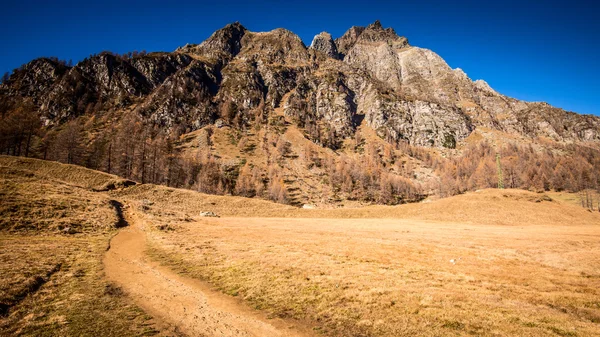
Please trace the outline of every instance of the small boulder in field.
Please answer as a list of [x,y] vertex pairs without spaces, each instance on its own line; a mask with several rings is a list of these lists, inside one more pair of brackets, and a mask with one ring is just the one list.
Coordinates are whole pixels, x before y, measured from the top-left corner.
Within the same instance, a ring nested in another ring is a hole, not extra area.
[[202,217],[219,217],[218,215],[213,212],[209,211],[203,211],[205,212],[200,212],[199,216],[200,215]]
[[67,227],[63,229],[62,228],[62,232],[66,234],[70,234],[71,235],[79,233],[80,232],[75,229],[71,227]]
[[305,204],[301,207],[304,209],[316,209],[316,205],[312,204]]
[[151,207],[154,203],[152,201],[145,199],[141,201],[140,210],[145,212],[146,211],[150,210],[150,205]]

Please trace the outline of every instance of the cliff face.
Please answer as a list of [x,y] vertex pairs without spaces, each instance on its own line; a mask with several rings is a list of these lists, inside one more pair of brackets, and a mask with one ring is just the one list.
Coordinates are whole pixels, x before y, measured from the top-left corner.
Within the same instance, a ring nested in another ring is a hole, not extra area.
[[414,145],[452,148],[479,126],[527,137],[545,137],[559,141],[600,141],[600,118],[580,115],[539,103],[522,102],[499,94],[482,81],[472,81],[461,69],[451,69],[440,56],[429,50],[411,46],[406,38],[397,35],[392,28],[383,28],[378,21],[366,27],[352,27],[341,37],[335,40],[326,32],[318,34],[308,49],[297,35],[284,29],[258,33],[251,32],[238,23],[228,25],[200,44],[184,46],[171,53],[153,53],[131,57],[123,57],[105,53],[91,57],[72,67],[50,59],[36,59],[14,72],[8,81],[0,86],[0,106],[7,110],[29,100],[39,109],[47,125],[56,125],[80,115],[111,110],[132,109],[151,122],[167,128],[182,126],[187,130],[192,131],[221,120],[241,128],[248,127],[259,114],[267,118],[280,109],[296,123],[316,143],[332,147],[353,134],[363,122],[388,142],[407,141]]

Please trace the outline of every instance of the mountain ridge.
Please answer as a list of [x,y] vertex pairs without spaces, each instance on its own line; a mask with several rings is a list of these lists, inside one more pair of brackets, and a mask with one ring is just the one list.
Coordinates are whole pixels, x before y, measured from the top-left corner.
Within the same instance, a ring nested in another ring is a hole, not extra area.
[[[126,91],[131,96],[145,96],[164,83],[165,79],[191,63],[203,62],[206,73],[200,77],[211,77],[213,83],[205,83],[213,95],[222,70],[242,52],[243,56],[240,63],[256,63],[261,66],[288,63],[305,64],[311,70],[325,68],[311,60],[323,55],[329,58],[340,61],[353,67],[343,71],[356,76],[356,70],[364,70],[386,86],[390,87],[398,94],[393,101],[407,101],[416,100],[450,106],[443,108],[452,113],[455,107],[461,109],[461,114],[479,122],[480,125],[517,133],[528,133],[532,130],[538,135],[547,136],[556,140],[600,140],[598,118],[590,115],[579,115],[577,123],[560,128],[555,118],[569,119],[569,112],[540,103],[519,101],[496,92],[482,80],[473,81],[459,68],[451,69],[440,56],[429,50],[411,46],[406,38],[398,36],[392,28],[383,28],[379,20],[365,27],[352,27],[342,36],[334,40],[330,36],[319,43],[320,33],[314,37],[320,46],[306,47],[298,36],[284,29],[276,29],[269,32],[252,33],[238,22],[228,25],[212,34],[209,38],[200,44],[183,46],[170,53],[150,53],[157,59],[155,63],[164,68],[161,74],[150,73],[151,61],[147,55],[126,60],[120,60],[107,54],[101,54],[89,60],[85,59],[72,68],[52,62],[42,65],[45,59],[37,59],[23,66],[23,81],[30,85],[23,85],[15,91],[5,84],[1,90],[3,98],[14,96],[29,97],[44,110],[49,112],[48,120],[67,117],[56,110],[71,110],[86,111],[81,107],[69,107],[56,96],[71,91],[76,97],[95,92],[101,99],[91,99],[96,103],[106,97],[120,95],[115,91]],[[533,123],[528,123],[519,115],[533,109],[552,109],[550,118],[528,114],[527,119],[539,119]],[[81,84],[58,83],[59,89],[48,92],[49,87],[58,78],[63,82],[79,82],[89,80],[97,82],[94,88],[81,88]],[[37,85],[44,83],[37,94],[32,86],[32,72],[41,76],[35,79]],[[440,141],[411,140],[417,145],[440,145]],[[409,130],[401,130],[386,124],[387,132],[407,134]],[[393,114],[415,113],[410,109],[390,108]],[[498,120],[497,116],[500,111],[511,113],[508,119]],[[258,70],[259,81],[273,74],[265,74]],[[280,86],[281,82],[275,82],[266,87]],[[40,96],[49,95],[40,105]],[[280,102],[275,98],[271,105],[275,107]],[[110,82],[114,73],[117,84]],[[363,75],[357,81],[366,81]],[[458,139],[465,135],[459,132]],[[279,49],[270,51],[276,45]],[[360,90],[356,88],[350,88],[355,92]],[[274,97],[282,97],[282,92]]]
[[[569,112],[543,103],[521,101],[498,93],[482,80],[473,81],[459,68],[453,69],[434,51],[410,45],[406,39],[377,21],[365,27],[354,26],[336,40],[327,32],[318,33],[309,47],[294,32],[281,28],[266,32],[251,32],[238,22],[227,25],[199,44],[188,44],[170,52],[116,54],[105,52],[90,57],[71,67],[55,59],[36,59],[16,70],[0,88],[0,110],[5,114],[36,113],[43,122],[44,136],[38,136],[34,151],[45,156],[54,138],[52,131],[60,134],[75,121],[86,137],[85,153],[96,151],[98,165],[112,169],[109,143],[121,146],[135,158],[142,152],[142,167],[135,170],[130,162],[122,168],[127,178],[146,176],[146,143],[158,142],[169,145],[163,152],[178,151],[182,154],[200,151],[219,160],[232,163],[231,173],[221,165],[221,190],[233,190],[244,162],[264,171],[275,164],[281,172],[262,175],[263,185],[273,184],[274,178],[282,186],[307,193],[309,187],[290,187],[301,175],[318,185],[324,184],[322,167],[295,168],[294,157],[308,163],[313,161],[308,153],[314,152],[322,159],[334,155],[334,161],[354,160],[364,162],[365,146],[369,147],[378,173],[361,184],[380,185],[383,171],[395,176],[402,170],[402,184],[423,184],[422,177],[442,179],[432,160],[413,157],[420,151],[433,151],[431,155],[452,158],[462,155],[475,138],[491,142],[496,152],[509,138],[521,145],[536,144],[536,148],[561,153],[558,148],[571,145],[597,147],[600,140],[600,117]],[[128,149],[113,138],[134,130],[142,132],[141,148]],[[3,153],[21,153],[22,136],[18,132],[2,141]],[[335,195],[342,185],[331,182],[332,187],[322,193]],[[381,160],[386,147],[394,148],[390,161]],[[405,166],[410,162],[423,169],[421,173],[410,172]],[[347,184],[354,188],[363,175],[358,173]],[[234,150],[222,142],[247,143]],[[56,156],[64,158],[63,150],[55,148]],[[199,184],[194,177],[185,184]],[[406,152],[407,147],[424,148]],[[400,166],[393,164],[402,157]]]

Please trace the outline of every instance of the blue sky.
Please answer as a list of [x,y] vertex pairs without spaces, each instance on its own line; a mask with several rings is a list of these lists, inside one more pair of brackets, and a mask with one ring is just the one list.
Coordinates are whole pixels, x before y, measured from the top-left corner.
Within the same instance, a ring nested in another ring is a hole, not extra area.
[[4,0],[0,8],[0,72],[9,71],[37,57],[54,56],[76,62],[91,54],[107,50],[120,53],[136,50],[169,51],[187,43],[199,43],[229,22],[239,21],[251,31],[263,31],[283,27],[297,33],[308,46],[314,35],[326,30],[336,37],[341,36],[351,25],[367,25],[379,18],[384,27],[393,27],[399,34],[407,37],[412,45],[431,49],[441,55],[453,68],[460,67],[473,79],[484,79],[496,90],[506,95],[530,101],[545,101],[555,106],[576,112],[600,115],[600,61],[600,5],[590,1],[380,1],[305,1],[301,2],[273,1],[254,2],[233,0],[204,2],[132,1],[77,2],[61,1],[20,1]]

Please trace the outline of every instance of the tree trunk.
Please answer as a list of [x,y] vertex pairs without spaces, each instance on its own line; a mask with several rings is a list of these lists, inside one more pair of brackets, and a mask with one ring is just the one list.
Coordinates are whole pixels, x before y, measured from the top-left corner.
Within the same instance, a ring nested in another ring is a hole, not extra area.
[[26,147],[25,152],[25,157],[27,157],[29,156],[29,152],[31,141],[32,136],[33,132],[33,128],[30,128],[27,139]]
[[142,164],[141,171],[141,181],[143,185],[145,182],[145,169],[146,167],[145,162],[146,146],[146,142],[144,138],[143,143],[143,145],[141,157],[141,166]]
[[155,143],[154,148],[152,170],[151,175],[153,184],[154,183],[156,183],[156,165],[157,147]]
[[111,173],[111,165],[112,147],[112,142],[109,143],[108,154],[108,165],[107,170],[110,175]]

